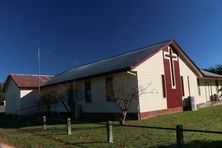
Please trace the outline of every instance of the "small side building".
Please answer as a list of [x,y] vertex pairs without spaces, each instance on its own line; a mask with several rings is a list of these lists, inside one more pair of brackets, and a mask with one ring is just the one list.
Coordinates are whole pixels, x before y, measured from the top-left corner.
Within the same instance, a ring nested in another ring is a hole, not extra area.
[[38,93],[37,88],[38,90],[39,85],[41,85],[52,78],[52,76],[48,75],[43,75],[37,76],[39,75],[21,74],[10,74],[7,78],[3,90],[5,92],[6,100],[6,105],[5,114],[19,114],[23,113],[21,111],[31,107],[35,105],[34,100],[37,97]]
[[204,103],[209,102],[222,100],[221,95],[222,97],[221,91],[218,91],[222,89],[222,75],[217,74],[203,70],[201,70],[203,77],[197,79],[198,87],[198,95],[201,97],[198,97],[202,100],[198,100],[197,104],[197,108],[198,107]]

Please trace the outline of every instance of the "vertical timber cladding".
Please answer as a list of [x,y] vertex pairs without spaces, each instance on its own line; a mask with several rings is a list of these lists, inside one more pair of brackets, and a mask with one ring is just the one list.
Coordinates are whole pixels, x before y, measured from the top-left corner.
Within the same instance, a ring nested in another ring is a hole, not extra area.
[[183,107],[182,106],[182,92],[180,76],[180,71],[178,55],[176,51],[172,46],[169,46],[163,49],[163,55],[164,71],[166,79],[166,92],[167,104],[167,108]]

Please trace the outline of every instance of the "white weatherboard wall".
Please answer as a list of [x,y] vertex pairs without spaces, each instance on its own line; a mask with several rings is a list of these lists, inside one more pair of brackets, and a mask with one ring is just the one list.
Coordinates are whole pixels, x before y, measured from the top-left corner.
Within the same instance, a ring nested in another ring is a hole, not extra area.
[[34,101],[37,99],[37,91],[35,90],[26,90],[22,89],[20,95],[21,93],[20,98],[21,96],[20,102],[21,100],[21,109],[25,110],[23,111],[26,112],[28,113],[29,111],[33,113],[37,105]]
[[16,84],[15,83],[15,82],[10,79],[8,85],[8,87],[5,93],[6,97],[6,112],[4,113],[9,114],[15,114],[18,109],[20,109],[20,91]]
[[[184,86],[184,94],[183,99],[184,99],[190,96],[194,97],[195,101],[195,104],[200,104],[198,103],[205,101],[203,100],[202,100],[200,96],[199,97],[198,93],[197,76],[195,74],[187,65],[180,57],[179,60],[180,70],[180,74],[183,78]],[[189,94],[188,77],[189,77],[190,90],[190,94]]]
[[21,98],[21,103],[22,101],[21,105],[22,103],[21,107],[24,108],[26,108],[32,106],[33,104],[33,99],[35,98],[32,98],[36,96],[33,94],[31,93],[33,93],[32,90],[21,90],[20,96]]
[[[110,75],[104,76],[100,76],[87,79],[78,81],[79,90],[81,93],[80,99],[78,104],[81,104],[82,108],[82,111],[85,113],[119,113],[121,110],[116,106],[114,102],[109,101],[107,102],[105,94],[105,88],[106,90],[105,83],[105,78],[108,77],[113,77],[113,86],[114,88],[116,83],[120,83],[122,82],[121,80],[125,78],[126,78],[132,82],[132,86],[137,86],[137,78],[135,75],[131,75],[125,72],[121,72],[123,73],[117,73]],[[91,83],[91,98],[92,102],[89,103],[85,102],[84,85],[85,81],[90,81]],[[136,113],[138,112],[137,108],[138,104],[138,99],[136,99],[137,101],[132,102],[129,109],[129,113]],[[131,86],[126,86],[126,87],[130,87]]]
[[167,102],[166,98],[163,98],[162,82],[161,75],[165,74],[164,73],[163,56],[162,50],[160,51],[147,60],[134,69],[134,71],[137,71],[138,81],[138,86],[146,88],[146,93],[142,94],[139,98],[140,112],[154,111],[156,110],[167,109]]

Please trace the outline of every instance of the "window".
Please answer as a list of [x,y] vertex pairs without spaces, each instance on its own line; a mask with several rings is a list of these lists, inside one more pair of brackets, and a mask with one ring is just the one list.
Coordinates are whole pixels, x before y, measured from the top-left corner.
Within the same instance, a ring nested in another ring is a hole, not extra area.
[[92,102],[91,99],[91,82],[90,81],[86,81],[85,84],[85,102],[89,103]]
[[185,95],[184,90],[184,83],[183,76],[181,76],[181,83],[182,95],[183,97]]
[[218,80],[215,80],[216,87],[216,91],[218,95],[219,86],[218,83]]
[[199,79],[197,79],[198,91],[198,95],[201,95],[200,83]]
[[165,80],[165,75],[161,75],[162,82],[162,86],[163,96],[165,99],[166,95],[166,91]]
[[1,103],[0,101],[0,106],[4,106],[4,101],[2,101]]
[[187,80],[188,88],[189,96],[191,96],[190,87],[190,83],[189,76],[187,76]]
[[112,101],[112,97],[114,96],[113,85],[113,77],[109,77],[105,79],[106,91],[106,100],[108,101]]

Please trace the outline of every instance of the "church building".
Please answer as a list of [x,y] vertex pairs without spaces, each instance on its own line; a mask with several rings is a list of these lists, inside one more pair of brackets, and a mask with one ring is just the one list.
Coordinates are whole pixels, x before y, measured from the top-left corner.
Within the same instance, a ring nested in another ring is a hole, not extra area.
[[[222,85],[222,76],[205,71],[201,71],[174,40],[170,40],[133,51],[109,58],[72,69],[57,75],[43,85],[43,87],[48,87],[68,83],[74,83],[78,86],[80,95],[77,106],[82,117],[88,116],[105,117],[119,113],[120,111],[113,102],[109,100],[108,92],[114,90],[115,86],[122,82],[125,78],[129,83],[125,87],[130,87],[135,86],[139,89],[141,86],[147,88],[146,93],[137,96],[139,97],[131,104],[128,112],[129,116],[140,120],[160,115],[178,112],[182,112],[186,103],[185,99],[191,97],[193,98],[194,110],[204,103],[211,100],[210,99],[213,95],[218,94],[219,96],[219,90]],[[104,90],[106,91],[106,95],[100,92]]]

